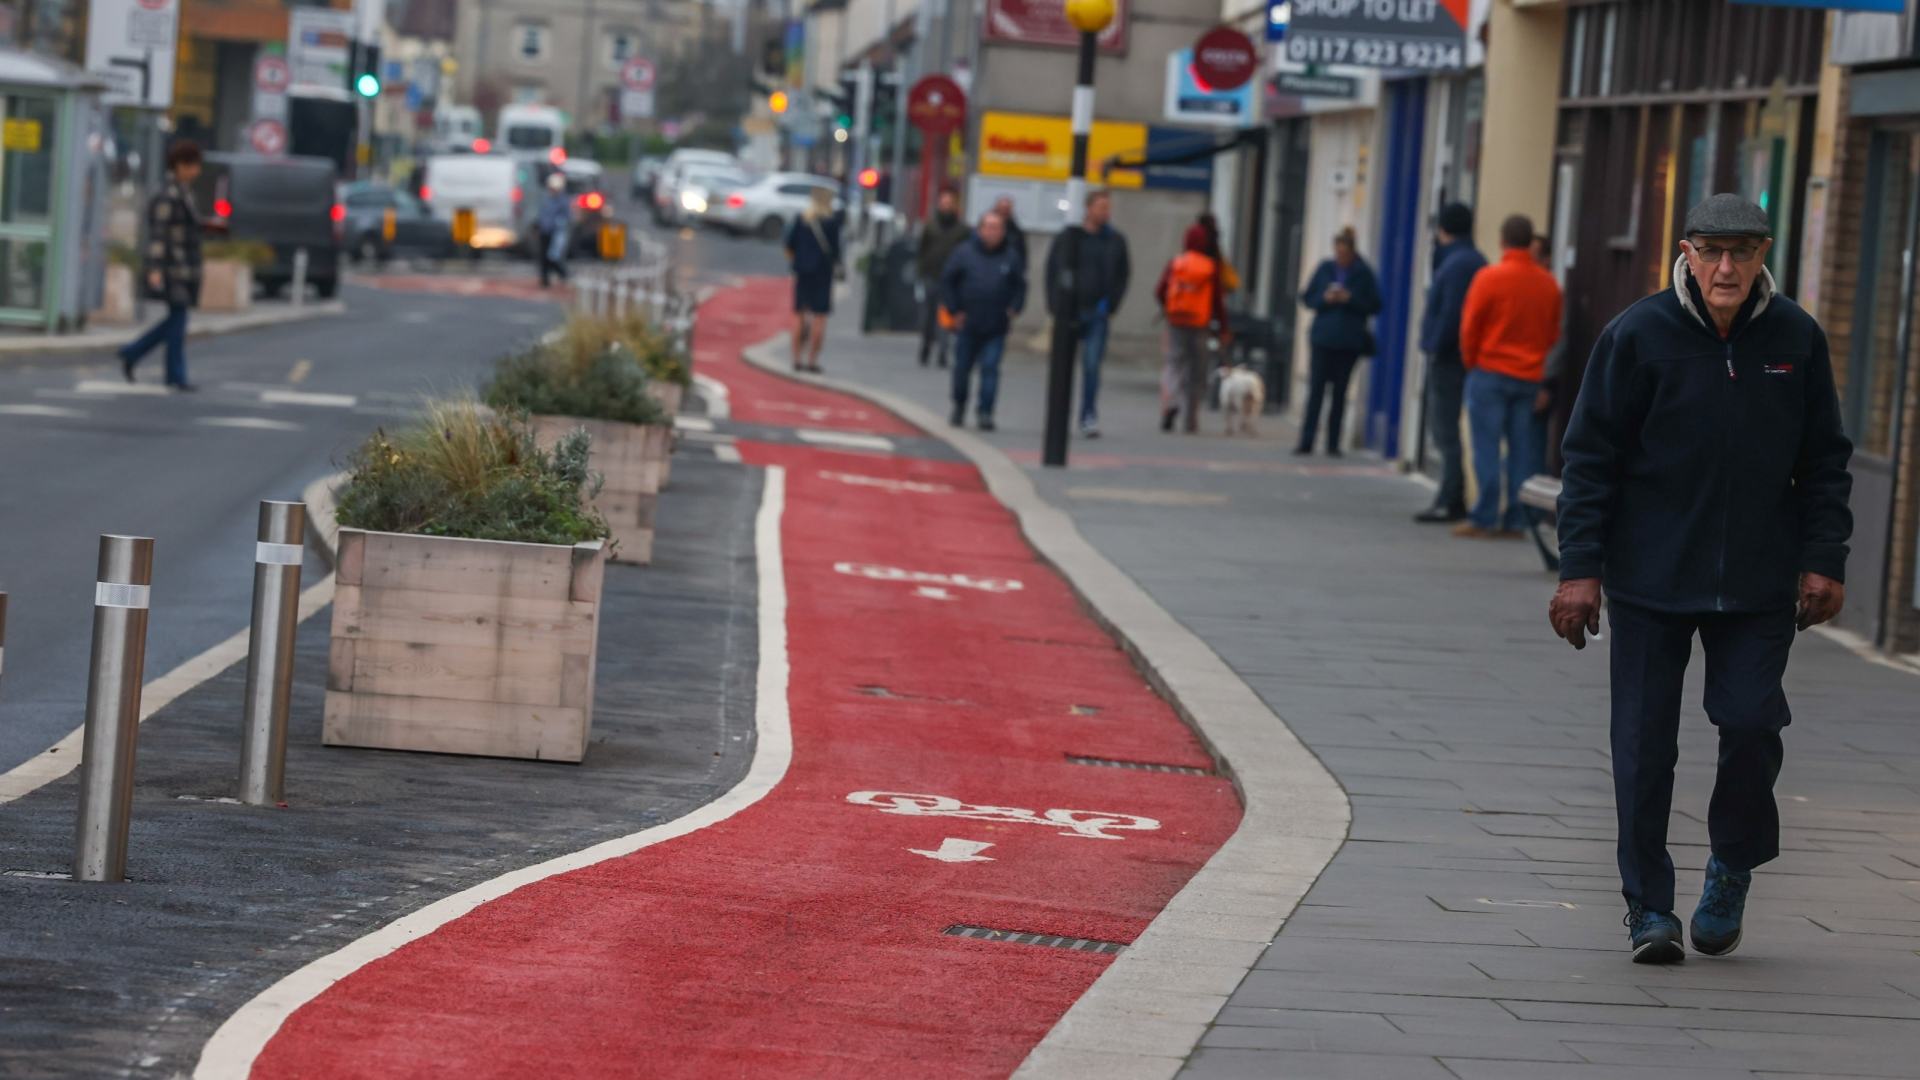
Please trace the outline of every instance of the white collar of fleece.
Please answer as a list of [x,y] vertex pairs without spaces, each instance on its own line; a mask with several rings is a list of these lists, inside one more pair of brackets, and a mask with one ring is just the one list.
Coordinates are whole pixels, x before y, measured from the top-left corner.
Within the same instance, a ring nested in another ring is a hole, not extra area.
[[[1684,254],[1677,259],[1673,273],[1673,288],[1683,309],[1708,329],[1719,333],[1710,318],[1696,308],[1687,283],[1691,278],[1691,271]],[[1760,296],[1749,318],[1757,318],[1767,307],[1777,292],[1777,285],[1769,269],[1763,265],[1757,281]]]

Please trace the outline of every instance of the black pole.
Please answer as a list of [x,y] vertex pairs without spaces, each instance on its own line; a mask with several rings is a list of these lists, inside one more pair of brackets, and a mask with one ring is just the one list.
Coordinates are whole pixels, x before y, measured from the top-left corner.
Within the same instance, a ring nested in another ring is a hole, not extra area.
[[[1067,463],[1074,360],[1078,350],[1077,272],[1080,264],[1079,228],[1070,222],[1056,242],[1065,244],[1058,278],[1044,284],[1052,298],[1053,320],[1048,385],[1047,413],[1044,431],[1042,462],[1047,467],[1064,467]],[[1083,31],[1080,36],[1077,79],[1074,93],[1072,115],[1073,144],[1068,191],[1069,211],[1083,211],[1090,130],[1092,120],[1097,33]]]

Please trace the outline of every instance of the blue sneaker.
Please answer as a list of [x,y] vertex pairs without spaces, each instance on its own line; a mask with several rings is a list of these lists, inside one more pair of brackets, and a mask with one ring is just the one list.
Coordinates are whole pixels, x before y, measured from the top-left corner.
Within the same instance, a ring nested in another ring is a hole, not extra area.
[[1653,911],[1638,903],[1631,903],[1623,923],[1629,931],[1634,963],[1667,964],[1680,962],[1684,959],[1683,934],[1677,918],[1672,913]]
[[1704,955],[1719,956],[1732,952],[1741,940],[1744,908],[1752,878],[1751,872],[1732,872],[1715,858],[1710,857],[1706,866],[1703,893],[1691,920],[1691,934],[1694,947]]

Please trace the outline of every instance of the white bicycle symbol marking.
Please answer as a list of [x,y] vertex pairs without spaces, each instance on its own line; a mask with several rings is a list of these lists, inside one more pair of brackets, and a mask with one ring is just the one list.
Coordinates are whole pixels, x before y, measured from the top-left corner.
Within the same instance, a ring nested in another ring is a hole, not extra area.
[[946,484],[874,477],[851,473],[824,470],[819,473],[820,478],[838,481],[849,485],[873,487],[895,494],[906,492],[928,494],[942,494],[951,493],[956,489]]
[[1019,581],[1014,579],[979,577],[963,574],[946,574],[840,561],[834,565],[835,572],[878,580],[974,589],[991,593],[1007,593],[1021,590],[1025,586]]
[[1123,836],[1109,835],[1109,831],[1151,831],[1160,829],[1160,822],[1152,818],[1112,812],[1063,809],[1050,809],[1040,813],[1023,808],[967,804],[949,796],[859,790],[846,796],[848,803],[879,808],[884,813],[912,816],[950,817],[1011,824],[1032,824],[1057,828],[1064,835],[1106,840],[1123,840]]

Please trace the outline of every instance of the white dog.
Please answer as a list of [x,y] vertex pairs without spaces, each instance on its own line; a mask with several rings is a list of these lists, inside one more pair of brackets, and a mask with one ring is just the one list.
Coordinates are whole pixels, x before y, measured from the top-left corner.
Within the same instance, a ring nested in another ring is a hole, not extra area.
[[1230,436],[1238,430],[1250,436],[1256,436],[1255,419],[1263,410],[1265,398],[1264,381],[1251,365],[1242,364],[1233,368],[1223,376],[1220,388],[1221,407],[1225,417],[1225,433]]

